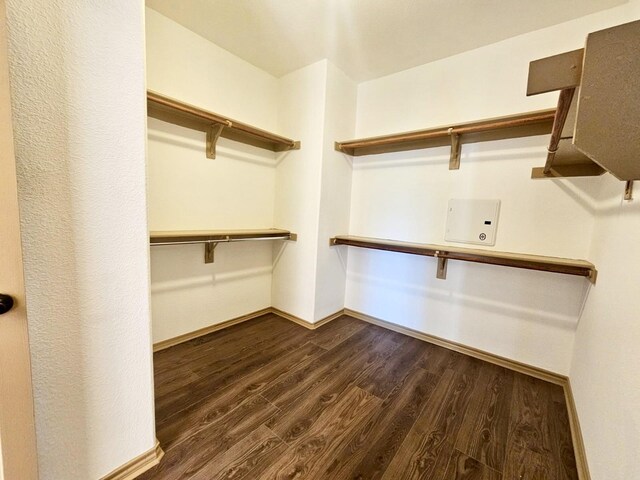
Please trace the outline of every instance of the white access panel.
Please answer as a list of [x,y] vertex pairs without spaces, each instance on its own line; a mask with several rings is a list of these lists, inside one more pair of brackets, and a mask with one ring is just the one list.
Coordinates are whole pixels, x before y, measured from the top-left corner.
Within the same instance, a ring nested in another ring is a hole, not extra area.
[[500,200],[454,199],[449,199],[445,241],[454,242],[485,245],[490,246],[495,245],[500,204]]

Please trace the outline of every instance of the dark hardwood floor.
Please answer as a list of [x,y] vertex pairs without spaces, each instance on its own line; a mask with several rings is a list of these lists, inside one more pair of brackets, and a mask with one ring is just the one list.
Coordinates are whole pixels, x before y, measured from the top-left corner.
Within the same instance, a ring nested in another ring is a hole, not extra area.
[[139,479],[430,479],[535,480],[578,479],[563,392],[560,387],[345,316],[314,331],[309,330],[274,315],[267,315],[155,353],[157,436],[166,455],[160,464]]

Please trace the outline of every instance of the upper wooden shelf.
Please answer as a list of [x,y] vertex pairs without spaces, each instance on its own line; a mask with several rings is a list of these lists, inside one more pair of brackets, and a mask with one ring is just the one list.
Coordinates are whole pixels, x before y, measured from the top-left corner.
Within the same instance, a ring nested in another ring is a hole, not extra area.
[[242,241],[267,240],[287,240],[296,241],[298,235],[287,230],[277,229],[253,229],[249,230],[209,230],[187,231],[154,231],[150,232],[150,242],[151,246],[169,245],[192,244],[202,243],[205,244],[205,263],[212,263],[214,260],[214,250],[218,243],[222,243]]
[[640,20],[588,34],[584,48],[530,62],[527,95],[533,95],[556,90],[560,90],[556,119],[554,123],[545,166],[532,171],[533,178],[601,175],[606,170],[620,180],[627,182],[628,193],[626,198],[630,199],[630,188],[634,180],[640,180],[640,143],[636,140],[640,134],[640,102],[636,101],[640,93],[640,63],[637,58],[640,47]]
[[442,126],[429,129],[339,142],[334,145],[337,150],[350,155],[357,156],[404,151],[452,145],[450,168],[457,169],[459,165],[460,149],[460,144],[481,142],[547,134],[551,132],[555,114],[555,108],[514,115],[487,119],[466,123]]
[[219,136],[275,152],[300,149],[300,142],[289,139],[252,126],[165,96],[152,91],[147,91],[147,107],[149,116],[160,120],[207,133],[207,158],[215,158],[215,144]]
[[595,266],[587,261],[544,256],[457,247],[450,246],[414,243],[383,239],[352,236],[337,236],[329,240],[331,245],[342,245],[434,257],[438,257],[438,278],[446,278],[446,260],[457,260],[541,271],[565,274],[585,277],[595,284],[597,273]]

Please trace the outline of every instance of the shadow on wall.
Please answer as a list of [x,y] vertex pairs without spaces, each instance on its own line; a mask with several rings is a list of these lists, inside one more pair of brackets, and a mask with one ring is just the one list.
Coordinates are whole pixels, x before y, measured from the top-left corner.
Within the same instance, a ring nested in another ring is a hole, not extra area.
[[603,218],[615,216],[622,214],[627,215],[640,214],[640,181],[634,182],[633,200],[629,201],[624,200],[624,192],[625,182],[618,180],[610,174],[605,174],[599,194],[597,206],[595,209],[595,213],[598,218]]
[[215,261],[212,265],[204,263],[204,244],[164,246],[151,247],[151,267],[152,293],[160,293],[185,289],[201,286],[213,287],[219,284],[240,281],[244,279],[272,274],[272,248],[269,242],[238,242],[236,243],[219,243],[215,250]]
[[[206,157],[206,133],[167,123],[156,119],[148,118],[148,137],[149,141],[178,147],[201,154],[201,161],[216,161]],[[276,159],[276,154],[272,152],[221,137],[218,141],[216,147],[216,153],[219,159],[223,158],[271,168],[275,168],[281,159]],[[179,160],[183,161],[192,158],[188,155],[183,154]]]
[[567,196],[571,198],[579,207],[593,215],[596,213],[598,198],[603,186],[603,181],[594,181],[594,177],[583,177],[581,178],[553,179],[548,180],[542,179],[535,181],[547,181],[551,182],[558,188],[565,192]]
[[[382,312],[382,319],[393,318],[409,305],[414,305],[407,310],[419,309],[423,313],[417,321],[429,323],[435,314],[442,316],[450,326],[459,325],[461,320],[474,322],[481,319],[469,314],[469,310],[518,319],[535,324],[542,324],[558,329],[569,331],[575,330],[590,284],[582,278],[496,266],[449,261],[446,281],[435,278],[437,263],[434,258],[410,256],[391,252],[356,252],[354,248],[350,254],[350,280],[359,284],[361,289],[387,291],[388,295],[366,295],[365,312]],[[387,317],[383,317],[386,310],[390,310]]]

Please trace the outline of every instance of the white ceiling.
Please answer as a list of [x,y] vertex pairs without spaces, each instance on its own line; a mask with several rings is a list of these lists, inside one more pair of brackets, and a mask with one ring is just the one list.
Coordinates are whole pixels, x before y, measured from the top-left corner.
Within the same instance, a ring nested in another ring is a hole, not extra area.
[[278,77],[327,57],[356,81],[363,81],[399,71],[601,10],[624,3],[628,0],[147,0],[147,5],[250,63]]

